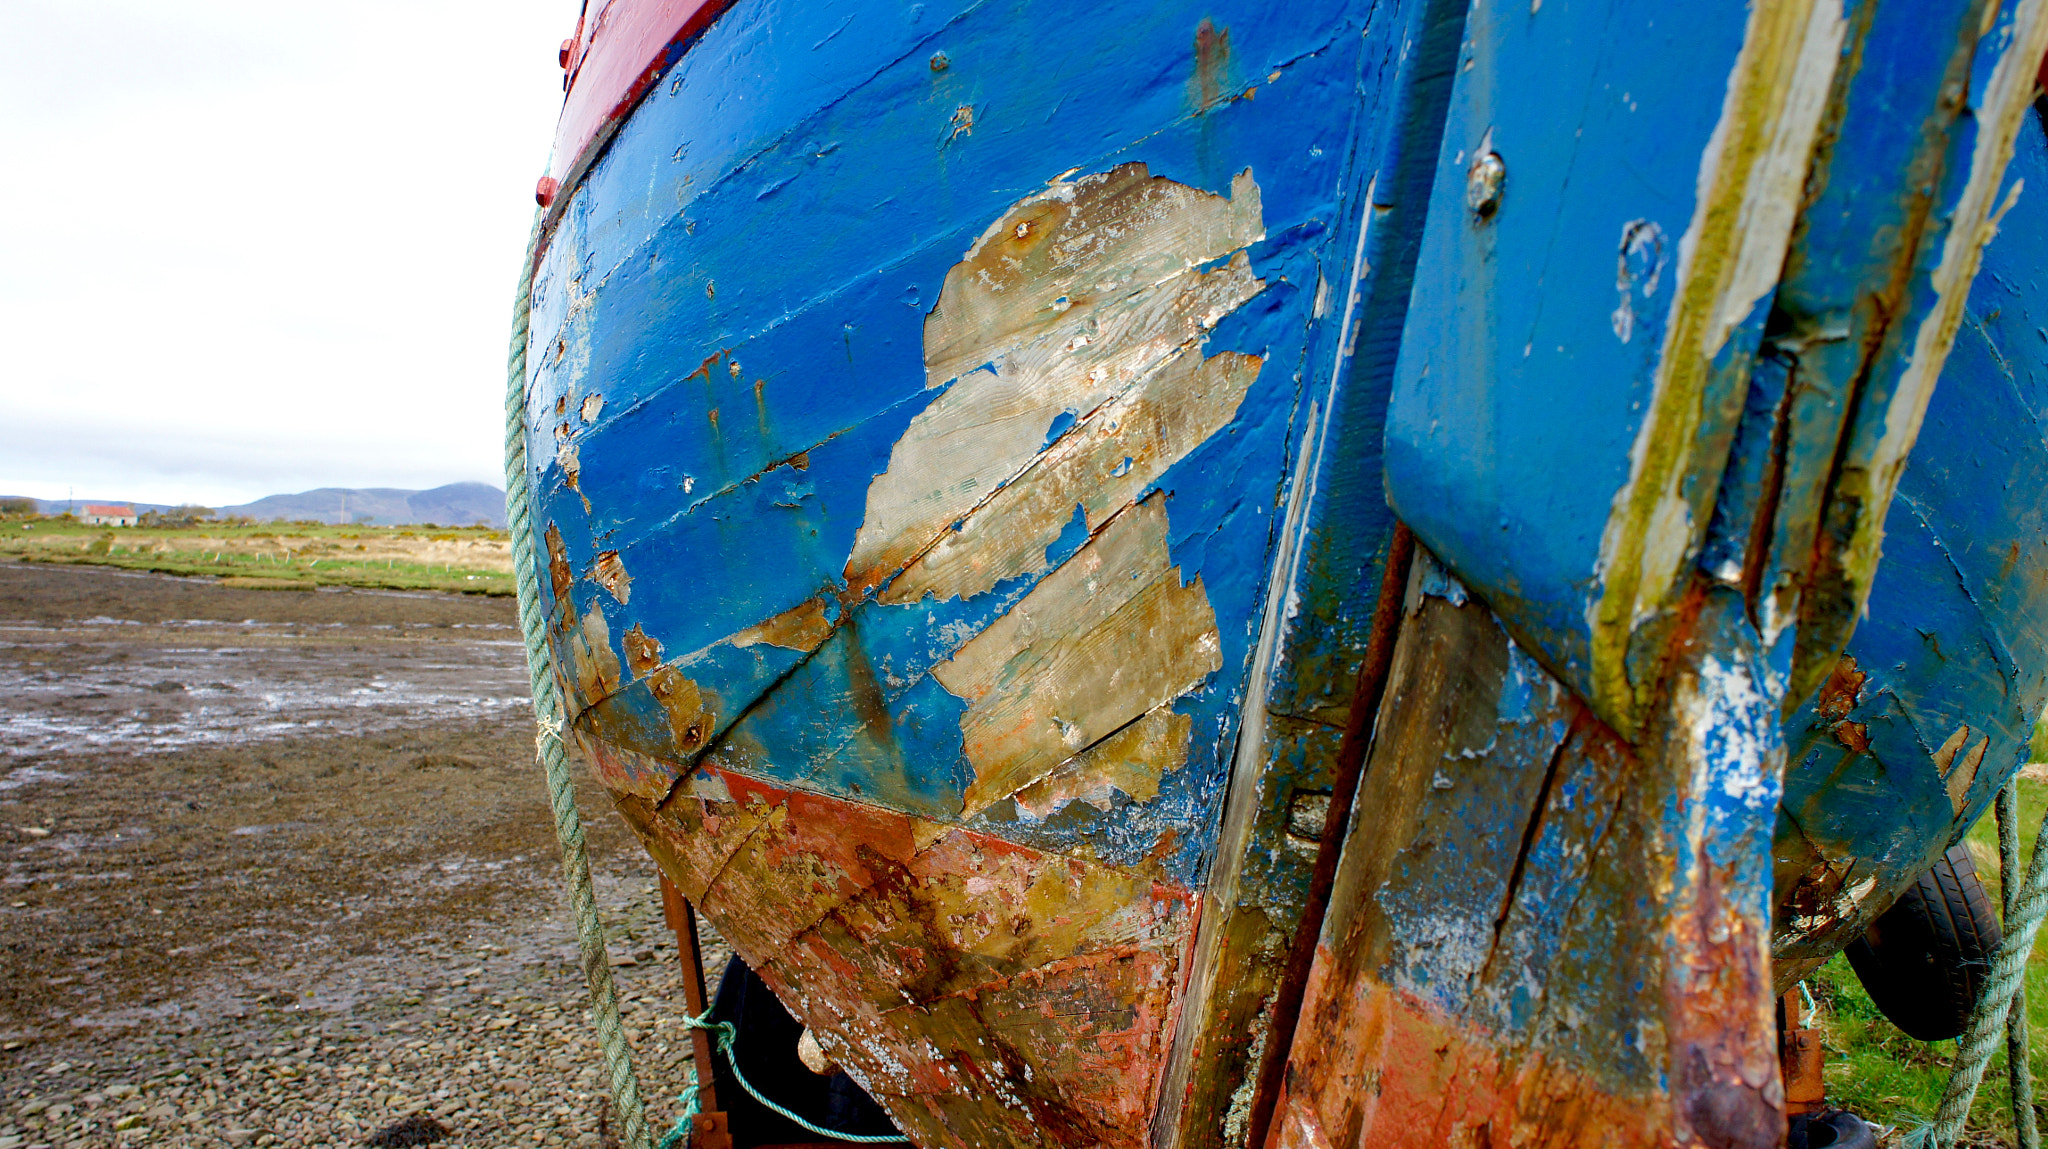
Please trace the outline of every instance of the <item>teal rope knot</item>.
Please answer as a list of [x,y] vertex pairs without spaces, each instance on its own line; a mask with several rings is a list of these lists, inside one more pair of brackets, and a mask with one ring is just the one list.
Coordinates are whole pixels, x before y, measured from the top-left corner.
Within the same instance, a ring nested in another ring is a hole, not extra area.
[[[741,1073],[736,1056],[737,1028],[732,1022],[710,1021],[712,1009],[707,1008],[703,1015],[693,1017],[687,1015],[682,1019],[688,1028],[714,1032],[716,1050],[724,1056],[737,1082],[757,1101],[772,1111],[814,1134],[842,1141],[865,1144],[909,1144],[908,1139],[899,1135],[866,1135],[845,1133],[817,1125],[768,1098]],[[688,1146],[690,1131],[701,1112],[699,1071],[693,1060],[689,1068],[690,1081],[677,1097],[682,1111],[674,1125],[658,1144],[657,1149],[677,1149]]]

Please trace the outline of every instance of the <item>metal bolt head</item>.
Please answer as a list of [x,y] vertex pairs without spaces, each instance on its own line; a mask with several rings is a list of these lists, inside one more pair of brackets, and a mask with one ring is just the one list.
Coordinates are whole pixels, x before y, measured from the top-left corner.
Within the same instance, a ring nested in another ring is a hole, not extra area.
[[550,206],[558,189],[558,181],[551,177],[543,176],[538,181],[536,186],[535,197],[537,204],[543,207]]
[[950,59],[944,51],[934,52],[929,61],[929,67],[932,72],[942,72],[950,68]]
[[1499,208],[1503,193],[1506,172],[1504,162],[1496,152],[1488,151],[1480,156],[1470,167],[1467,174],[1466,201],[1469,210],[1482,220],[1490,219]]
[[574,40],[566,39],[561,42],[558,51],[558,65],[564,69],[568,68],[570,59],[574,44]]

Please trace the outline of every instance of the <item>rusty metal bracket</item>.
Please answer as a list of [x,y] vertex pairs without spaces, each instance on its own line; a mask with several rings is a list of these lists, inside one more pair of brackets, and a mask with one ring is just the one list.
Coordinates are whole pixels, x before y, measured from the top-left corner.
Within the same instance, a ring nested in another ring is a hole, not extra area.
[[[664,921],[676,936],[687,1010],[692,1017],[703,1017],[708,1007],[702,955],[693,908],[665,873],[660,876]],[[692,1026],[690,1032],[694,1073],[698,1079],[700,1111],[694,1121],[690,1141],[691,1149],[733,1149],[727,1115],[719,1108],[713,1073],[713,1045],[709,1031]]]
[[1824,1075],[1825,1054],[1819,1030],[1802,1027],[1801,1022],[1802,1003],[1800,990],[1796,987],[1780,998],[1780,1057],[1788,1116],[1813,1113],[1826,1108],[1826,1091]]

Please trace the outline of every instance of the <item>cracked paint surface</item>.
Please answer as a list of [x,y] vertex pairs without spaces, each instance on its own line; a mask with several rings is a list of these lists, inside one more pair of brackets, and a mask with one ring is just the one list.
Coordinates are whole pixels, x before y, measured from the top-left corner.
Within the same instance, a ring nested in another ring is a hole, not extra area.
[[[1785,721],[1789,762],[1773,848],[1777,877],[1772,941],[1780,982],[1786,985],[1859,933],[1982,814],[1999,788],[2028,760],[2028,741],[2048,699],[2048,558],[2048,510],[2006,493],[2048,489],[2048,442],[2039,431],[2048,408],[2048,349],[2037,334],[2048,312],[2029,287],[2048,252],[2048,227],[2034,214],[2014,212],[1987,248],[1940,384],[1929,398],[1910,465],[1900,477],[1865,617],[1817,693]],[[2010,180],[2048,185],[2048,136],[2037,119],[2016,140]]]
[[[688,896],[715,920],[731,923],[734,946],[819,1033],[830,1055],[855,1073],[922,1144],[1030,1144],[1051,1132],[1069,1143],[1134,1144],[1129,1131],[1143,1116],[1177,980],[1190,902],[1185,890],[1112,867],[1056,857],[984,835],[822,795],[765,786],[742,775],[707,766],[661,806],[613,787],[621,811]],[[602,778],[617,776],[617,751],[593,745]]]
[[[1299,13],[1246,5],[1209,13],[1208,42],[1232,49],[1198,58],[1199,27],[1091,13],[1089,46],[1044,44],[1019,61],[1009,16],[965,5],[953,14],[856,20],[868,37],[826,36],[845,14],[784,13],[777,29],[820,21],[814,66],[750,83],[748,102],[710,117],[700,97],[747,57],[748,36],[716,24],[563,199],[532,293],[531,454],[550,543],[547,595],[582,753],[682,887],[921,1144],[1137,1144],[1147,1138],[1178,1013],[1246,670],[1263,614],[1273,518],[1287,480],[1303,386],[1328,387],[1325,325],[1309,294],[1329,261],[1352,120],[1302,129],[1286,98],[1351,88],[1363,54],[1399,50],[1386,28],[1361,45],[1366,5]],[[796,267],[763,258],[758,220],[787,218]],[[866,196],[882,187],[932,206],[916,230]],[[904,83],[935,92],[930,124],[895,115]],[[1037,117],[1016,114],[1055,73],[1070,77]],[[1262,61],[1259,100],[1246,98],[1231,61]],[[874,74],[876,36],[899,45],[903,67]],[[1123,145],[1099,134],[1105,108],[1133,124]],[[1210,77],[1199,113],[1185,101],[1198,66]],[[876,124],[904,125],[917,144],[875,138]],[[1164,70],[1102,66],[1151,53]],[[958,108],[973,108],[972,130],[952,131]]]
[[[1056,185],[1020,203],[983,234],[949,274],[924,330],[927,385],[947,389],[920,413],[891,450],[889,468],[868,488],[867,511],[846,566],[849,586],[863,587],[904,572],[881,596],[884,603],[976,595],[1009,578],[1046,569],[1045,553],[1080,504],[1091,530],[1232,417],[1261,362],[1246,355],[1204,363],[1198,348],[1204,333],[1263,288],[1241,252],[1263,236],[1258,190],[1249,170],[1235,177],[1228,200],[1152,176],[1140,163]],[[948,526],[965,518],[965,525],[927,554]],[[1196,269],[1225,255],[1230,261],[1212,272]]]
[[[1823,200],[1901,165],[1851,152],[1887,135],[1847,130],[1822,66],[1850,27],[1826,0],[1762,11],[1704,5],[1635,16],[1552,9],[1510,22],[1456,3],[1117,11],[1058,5],[824,12],[738,7],[688,53],[562,199],[532,289],[528,427],[549,571],[543,597],[580,751],[661,864],[921,1145],[1234,1145],[1314,852],[1391,517],[1381,479],[1450,569],[1430,570],[1405,622],[1404,711],[1390,700],[1312,969],[1273,1128],[1278,1144],[1654,1141],[1670,1134],[1752,1144],[1775,1111],[1760,1047],[1771,919],[1781,971],[1888,899],[1886,882],[1986,801],[2041,690],[2031,584],[2041,556],[1988,550],[2015,533],[1958,461],[1906,472],[1887,545],[1913,574],[1896,597],[1877,581],[1860,667],[1809,720],[1786,692],[1840,649],[1791,656],[1811,614],[1847,598],[1788,564],[1870,523],[1828,520],[1834,436],[1858,404],[1828,348],[1882,365],[1902,351],[1827,310],[1764,330],[1783,248],[1799,306],[1819,298],[1787,197],[1816,138],[1834,148]],[[2048,263],[2029,249],[1995,301],[1966,310],[1951,359],[1985,364],[2009,428],[2038,427],[2020,268]],[[1475,147],[1497,149],[1508,172],[1495,212],[1421,214],[1435,174],[1453,205]],[[1442,148],[1399,68],[1456,76]],[[1864,69],[1846,99],[1907,106],[1890,87],[1940,68]],[[2025,442],[1997,442],[1996,482],[2042,489]],[[1982,430],[1935,394],[1922,448]],[[1765,849],[1780,741],[1793,760],[1773,854]],[[1470,471],[1511,441],[1536,442],[1535,464]],[[1931,303],[1907,291],[1873,310],[1921,325]],[[1588,571],[1626,572],[1602,617]],[[1577,43],[1636,45],[1560,71]],[[1896,608],[1937,574],[1959,594]],[[1726,107],[1696,100],[1702,75],[1728,88]],[[1615,939],[1649,905],[1658,929]],[[1072,34],[1019,39],[1020,18]],[[1860,837],[1846,813],[1891,816]],[[1946,260],[1941,300],[1969,275]]]

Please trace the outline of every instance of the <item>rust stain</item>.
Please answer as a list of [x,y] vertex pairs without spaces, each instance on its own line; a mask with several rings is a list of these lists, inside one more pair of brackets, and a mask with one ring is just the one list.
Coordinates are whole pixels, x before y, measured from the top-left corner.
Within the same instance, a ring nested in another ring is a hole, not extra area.
[[628,667],[636,678],[645,676],[659,666],[662,647],[659,641],[647,635],[639,623],[635,623],[622,637],[622,645],[626,653]]
[[769,619],[733,634],[729,640],[732,646],[743,648],[763,644],[806,652],[815,651],[832,633],[833,625],[826,615],[826,602],[822,599],[810,599]]
[[560,617],[566,621],[573,609],[571,595],[574,579],[567,556],[564,542],[557,525],[551,522],[545,533],[545,541],[549,557],[549,567],[551,587]]
[[1198,115],[1221,102],[1231,53],[1230,32],[1228,28],[1218,29],[1210,18],[1204,18],[1199,22],[1194,39],[1195,69],[1189,91]]
[[618,550],[607,550],[596,555],[589,577],[600,585],[622,605],[629,603],[631,579],[622,562]]
[[1861,671],[1854,656],[1845,654],[1838,661],[1821,689],[1816,701],[1816,710],[1820,717],[1830,721],[1838,721],[1846,717],[1859,704],[1862,689],[1869,676]]
[[722,364],[727,358],[729,353],[723,349],[705,358],[696,369],[684,376],[685,381],[694,378],[701,378],[708,384],[710,380],[712,367]]
[[1775,1149],[1784,1139],[1783,1088],[1775,1051],[1768,939],[1741,907],[1728,901],[1723,891],[1735,884],[1732,872],[1713,865],[1703,851],[1689,861],[1693,872],[1689,895],[1674,916],[1667,952],[1683,956],[1665,971],[1670,1098],[1680,1120],[1676,1133],[1717,1149]]
[[1854,753],[1860,754],[1869,752],[1868,724],[1852,722],[1838,722],[1831,729],[1832,734],[1840,744]]
[[[951,386],[914,419],[892,450],[888,469],[869,486],[865,517],[846,565],[849,586],[862,591],[885,581],[1039,457],[1060,416],[1082,417],[1143,384],[1177,355],[1194,350],[1217,321],[1263,289],[1242,250],[1263,236],[1259,190],[1248,171],[1237,176],[1228,199],[1151,175],[1140,163],[1056,185],[1022,201],[988,230],[948,273],[938,304],[925,321],[924,342],[928,387]],[[1236,252],[1224,266],[1208,271],[1196,269]]]
[[1047,552],[1080,507],[1092,532],[1152,485],[1160,475],[1231,421],[1263,363],[1259,357],[1226,352],[1204,360],[1195,352],[1182,352],[1128,394],[1109,400],[1038,457],[1020,477],[1000,489],[960,525],[915,559],[879,596],[882,603],[912,603],[928,594],[941,598],[976,596],[1015,576],[1047,568]]
[[932,671],[942,686],[970,704],[961,722],[965,753],[976,776],[966,791],[963,814],[969,816],[1043,778],[1075,756],[1151,710],[1192,689],[1222,665],[1217,624],[1200,579],[1184,587],[1167,551],[1164,500],[1157,494],[1116,517],[1074,557],[1040,582],[1022,601]]

